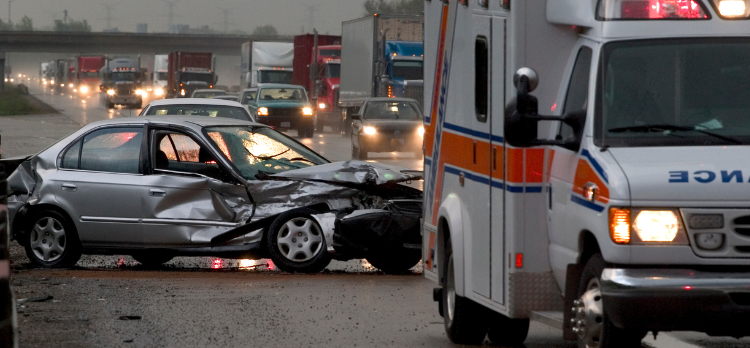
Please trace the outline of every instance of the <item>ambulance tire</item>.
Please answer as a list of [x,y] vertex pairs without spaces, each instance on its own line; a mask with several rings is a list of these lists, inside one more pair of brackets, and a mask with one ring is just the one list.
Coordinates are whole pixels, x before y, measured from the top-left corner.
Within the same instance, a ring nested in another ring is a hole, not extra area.
[[[578,343],[579,348],[595,347],[598,348],[616,348],[641,347],[641,340],[646,336],[647,332],[638,332],[630,330],[618,328],[612,323],[602,305],[600,310],[603,315],[601,318],[597,318],[597,322],[601,322],[601,332],[593,335],[598,344],[588,343],[586,339],[579,336]],[[583,301],[583,296],[586,292],[592,290],[596,291],[601,281],[601,276],[606,264],[601,254],[597,253],[590,258],[587,262],[582,273],[579,285],[578,300]]]
[[488,333],[488,337],[494,345],[507,346],[512,347],[521,346],[527,337],[530,325],[530,319],[512,319],[499,313],[495,313],[492,318],[492,323],[490,326]]
[[443,268],[442,287],[442,300],[444,312],[444,323],[447,336],[452,342],[457,344],[478,345],[482,343],[488,331],[488,323],[487,318],[489,310],[467,298],[459,296],[455,291],[455,274],[453,266],[453,260],[452,249],[449,239],[446,244],[446,248]]
[[398,251],[373,253],[366,258],[369,263],[376,268],[387,274],[404,274],[419,263],[421,259],[421,250],[407,249],[403,249]]

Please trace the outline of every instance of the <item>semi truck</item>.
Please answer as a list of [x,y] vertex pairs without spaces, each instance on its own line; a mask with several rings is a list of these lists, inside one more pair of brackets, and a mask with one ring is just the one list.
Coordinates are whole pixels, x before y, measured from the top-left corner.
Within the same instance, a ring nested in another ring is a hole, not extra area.
[[75,72],[74,87],[80,94],[87,95],[99,91],[101,83],[100,76],[100,71],[105,64],[106,57],[102,56],[78,56],[76,59],[77,64]]
[[74,73],[71,73],[71,67],[75,72],[75,68],[73,64],[73,59],[57,59],[50,62],[51,67],[50,72],[50,81],[53,88],[58,91],[66,90],[72,82],[74,78]]
[[307,89],[311,104],[316,108],[316,117],[317,129],[322,132],[324,125],[330,125],[336,130],[341,126],[341,111],[338,105],[338,93],[340,80],[341,56],[341,36],[321,35],[316,34],[307,34],[294,37],[294,64],[292,84],[303,86]]
[[402,97],[415,99],[421,103],[423,96],[423,16],[389,15],[373,15],[342,23],[343,35],[342,39],[341,72],[339,105],[344,111],[344,131],[350,130],[350,116],[356,112],[366,98],[377,97]]
[[168,57],[168,69],[167,76],[168,80],[167,91],[167,97],[171,98],[176,97],[190,97],[195,90],[200,89],[213,88],[218,79],[215,73],[214,64],[215,61],[212,53],[186,52],[171,52]]
[[102,98],[107,108],[111,109],[118,105],[122,105],[138,109],[142,107],[144,94],[143,85],[145,78],[140,66],[140,59],[122,58],[113,58],[111,59],[106,59],[104,67],[100,70],[101,88],[103,92]]
[[41,64],[40,62],[39,79],[39,83],[42,84],[47,84],[48,82],[48,72],[50,64],[49,62],[42,62]]
[[168,79],[169,61],[168,59],[169,55],[155,55],[154,60],[154,69],[152,77],[152,91],[154,96],[158,98],[164,98],[168,87]]
[[293,77],[294,43],[288,42],[271,42],[251,41],[243,44],[241,54],[241,84],[242,88],[254,88],[263,83],[270,83],[291,84]]
[[423,241],[424,276],[438,284],[432,293],[449,339],[461,344],[480,344],[486,337],[499,346],[520,346],[527,336],[530,319],[561,329],[563,338],[578,341],[578,347],[640,347],[645,334],[669,331],[701,331],[713,336],[750,336],[750,227],[749,165],[741,160],[750,149],[750,103],[746,97],[750,90],[745,71],[750,71],[750,35],[742,23],[750,18],[746,1],[698,0],[549,0],[543,1],[505,0],[501,1],[425,1],[425,49],[434,53],[425,57],[424,121],[425,133]]

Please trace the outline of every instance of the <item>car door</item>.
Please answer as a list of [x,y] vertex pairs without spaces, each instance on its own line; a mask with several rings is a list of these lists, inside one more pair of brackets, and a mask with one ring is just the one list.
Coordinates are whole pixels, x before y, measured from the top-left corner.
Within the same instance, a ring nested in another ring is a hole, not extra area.
[[142,232],[140,221],[142,214],[140,193],[144,184],[142,156],[144,149],[144,130],[142,126],[122,126],[96,129],[80,138],[65,150],[61,156],[59,169],[52,178],[56,201],[77,221],[79,237],[84,245],[118,246],[139,245],[142,241]]
[[210,149],[196,135],[176,129],[163,128],[150,131],[149,152],[153,168],[147,178],[147,184],[142,193],[144,212],[144,239],[147,247],[172,247],[208,245],[212,237],[237,226],[248,209],[249,198],[245,187],[234,182],[226,168],[220,167]]

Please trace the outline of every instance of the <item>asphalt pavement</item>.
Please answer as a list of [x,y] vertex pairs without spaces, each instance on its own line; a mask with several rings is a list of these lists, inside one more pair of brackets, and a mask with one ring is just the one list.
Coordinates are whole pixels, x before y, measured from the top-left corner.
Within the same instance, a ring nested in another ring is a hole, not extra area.
[[[157,270],[145,269],[128,256],[84,256],[76,269],[44,270],[31,268],[21,248],[16,245],[12,251],[14,273],[13,282],[19,301],[21,347],[291,347],[454,347],[445,336],[442,321],[430,292],[435,285],[421,276],[421,269],[416,267],[407,275],[388,276],[378,272],[365,261],[333,262],[323,273],[312,275],[291,275],[279,271],[267,260],[228,260],[212,258],[177,258]],[[97,95],[84,97],[52,92],[35,85],[30,88],[36,97],[60,111],[56,114],[29,116],[0,117],[3,157],[36,153],[89,122],[113,118],[137,116],[140,110],[119,109],[108,110],[101,106]],[[646,338],[643,347],[750,347],[749,339],[713,338],[697,333],[670,333]],[[301,141],[332,161],[350,159],[351,149],[349,139],[327,131]],[[525,347],[577,347],[574,343],[561,340],[561,331],[533,322]],[[422,170],[422,160],[410,154],[382,153],[372,155],[371,160]]]

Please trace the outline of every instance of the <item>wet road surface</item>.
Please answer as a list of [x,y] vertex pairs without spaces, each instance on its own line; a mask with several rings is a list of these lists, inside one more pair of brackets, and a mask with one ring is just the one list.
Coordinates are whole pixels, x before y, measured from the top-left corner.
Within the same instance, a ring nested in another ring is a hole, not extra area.
[[[204,257],[179,257],[155,270],[142,267],[129,256],[84,256],[73,270],[44,270],[31,268],[21,248],[15,245],[12,251],[14,274],[13,283],[19,299],[21,342],[23,347],[153,347],[191,347],[195,346],[258,347],[299,346],[310,347],[454,347],[445,336],[442,320],[431,297],[431,290],[435,285],[422,277],[419,265],[407,275],[387,276],[374,270],[365,260],[335,261],[322,273],[314,275],[291,275],[278,271],[269,260],[234,260]],[[87,123],[112,118],[137,116],[140,110],[117,109],[109,111],[100,105],[97,96],[80,97],[46,91],[32,85],[32,94],[61,111],[61,115],[32,116],[0,118],[0,133],[3,137],[4,157],[37,152]],[[697,333],[674,333],[644,340],[644,347],[735,347],[750,346],[750,339],[713,338]],[[351,159],[350,138],[328,132],[301,141],[332,161]],[[533,322],[525,347],[576,347],[573,343],[561,340],[561,331]],[[371,155],[371,160],[422,170],[422,161],[411,154],[383,153]],[[53,298],[42,302],[30,302],[50,294]]]

